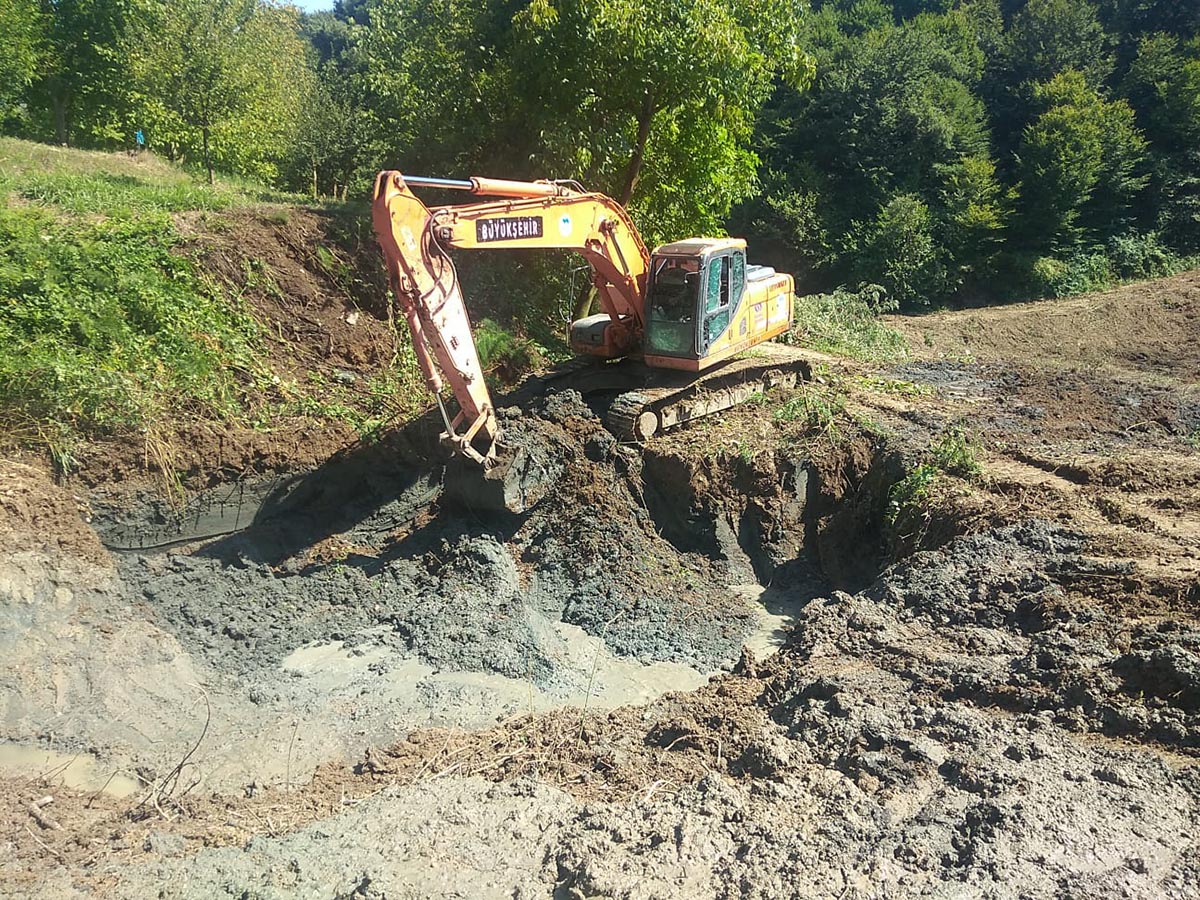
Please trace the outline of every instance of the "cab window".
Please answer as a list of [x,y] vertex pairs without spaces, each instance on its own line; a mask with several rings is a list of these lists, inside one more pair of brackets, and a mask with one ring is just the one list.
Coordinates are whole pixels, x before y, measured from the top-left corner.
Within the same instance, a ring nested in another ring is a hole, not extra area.
[[731,302],[737,304],[740,300],[744,289],[745,281],[745,256],[740,252],[735,252],[732,256]]
[[730,293],[731,263],[730,256],[726,254],[709,260],[705,288],[705,317],[703,337],[704,350],[723,333],[728,326],[730,318]]
[[706,290],[706,313],[713,313],[728,305],[730,296],[730,260],[728,256],[711,259],[708,267]]

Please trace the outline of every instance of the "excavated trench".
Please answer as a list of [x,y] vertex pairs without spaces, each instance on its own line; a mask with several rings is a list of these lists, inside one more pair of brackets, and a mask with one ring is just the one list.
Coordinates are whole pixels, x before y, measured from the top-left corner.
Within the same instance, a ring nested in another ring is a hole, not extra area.
[[[278,834],[231,846],[158,854],[122,872],[126,897],[162,884],[275,897],[375,881],[390,895],[445,893],[437,879],[456,872],[485,894],[549,894],[565,885],[583,895],[862,895],[877,890],[898,895],[1195,897],[1200,786],[1194,755],[1200,744],[1200,635],[1191,619],[1125,615],[1078,586],[1116,583],[1124,571],[1083,534],[1038,518],[980,529],[890,563],[887,514],[890,489],[907,471],[901,448],[862,438],[816,454],[778,449],[740,457],[667,440],[643,450],[617,445],[577,396],[559,395],[506,420],[523,456],[516,483],[535,502],[519,513],[475,509],[442,491],[443,475],[426,467],[429,434],[415,429],[331,460],[315,473],[197,502],[186,517],[164,516],[154,501],[92,511],[118,562],[104,573],[36,558],[23,563],[29,586],[0,642],[27,708],[7,707],[5,738],[97,760],[96,770],[153,785],[184,758],[188,790],[198,785],[279,804],[321,764],[342,759],[311,782],[314,797],[361,791],[361,806],[321,815]],[[437,833],[419,873],[394,848]],[[475,862],[512,838],[511,871]],[[623,710],[521,717],[562,706]]]
[[[649,700],[669,690],[690,690],[737,660],[745,644],[762,653],[781,643],[790,618],[812,597],[868,584],[884,564],[882,524],[888,489],[904,472],[899,456],[882,447],[856,442],[824,459],[764,454],[753,460],[699,454],[692,458],[620,446],[576,393],[550,394],[533,409],[502,411],[510,446],[516,445],[520,472],[510,480],[528,501],[520,513],[473,505],[481,491],[442,490],[471,473],[429,469],[433,440],[430,422],[419,422],[384,443],[359,447],[300,477],[211,489],[178,513],[156,498],[92,498],[93,525],[115,556],[118,576],[105,602],[132,608],[178,645],[228,700],[214,729],[230,756],[276,755],[295,721],[305,722],[307,735],[289,749],[292,772],[304,772],[328,754],[351,756],[423,724],[481,726],[507,715],[565,705],[608,707]],[[114,731],[95,722],[57,740],[142,762],[149,746],[120,749]],[[221,761],[212,780],[228,787],[242,779],[278,777],[277,768]],[[350,710],[354,726],[348,729],[338,712]]]

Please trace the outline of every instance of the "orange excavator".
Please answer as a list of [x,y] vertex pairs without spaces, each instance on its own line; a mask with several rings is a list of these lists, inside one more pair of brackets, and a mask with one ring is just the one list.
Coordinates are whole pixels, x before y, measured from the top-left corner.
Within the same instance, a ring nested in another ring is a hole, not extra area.
[[[795,287],[791,276],[746,263],[746,241],[732,238],[696,238],[666,244],[649,253],[626,210],[609,196],[586,192],[576,181],[511,181],[476,177],[462,180],[405,176],[395,170],[379,173],[374,190],[373,221],[393,292],[406,317],[419,366],[440,408],[445,426],[443,441],[464,456],[488,467],[494,459],[502,436],[483,373],[450,249],[493,250],[544,248],[575,250],[588,261],[601,312],[575,321],[570,329],[570,347],[600,364],[575,368],[565,386],[608,396],[607,422],[620,438],[643,441],[659,431],[733,405],[778,384],[792,384],[808,367],[801,353],[778,344],[745,352],[789,330]],[[413,188],[452,190],[494,198],[479,202],[428,208],[413,192]],[[460,409],[452,419],[440,396],[448,382]]]

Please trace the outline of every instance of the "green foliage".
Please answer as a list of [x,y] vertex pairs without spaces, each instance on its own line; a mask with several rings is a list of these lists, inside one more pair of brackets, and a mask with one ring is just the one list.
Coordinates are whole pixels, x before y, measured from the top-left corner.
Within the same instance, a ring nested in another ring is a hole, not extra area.
[[1099,86],[1112,70],[1113,60],[1109,51],[1110,39],[1099,20],[1096,7],[1088,0],[1029,0],[1014,17],[1007,35],[1005,62],[1016,85],[1028,85],[1049,81],[1062,71],[1073,70],[1084,74],[1089,85]]
[[772,417],[775,422],[784,425],[797,425],[806,430],[827,434],[836,439],[837,435],[836,420],[844,410],[844,398],[838,391],[811,384],[806,384],[799,387],[796,394],[774,409]]
[[659,3],[642,0],[537,0],[513,19],[512,89],[522,100],[522,114],[539,122],[540,140],[530,159],[598,186],[624,203],[634,201],[634,212],[651,243],[688,234],[719,231],[732,203],[748,196],[754,183],[756,159],[747,151],[755,114],[767,97],[776,76],[802,90],[812,76],[812,61],[796,44],[796,19],[791,5],[769,0],[668,0]]
[[[256,323],[237,298],[201,276],[180,245],[173,214],[190,212],[196,227],[214,227],[221,210],[281,197],[257,187],[220,182],[212,187],[155,158],[61,149],[0,137],[0,337],[6,349],[0,362],[0,425],[8,441],[47,444],[63,466],[69,463],[71,445],[82,435],[138,431],[155,447],[154,437],[184,419],[197,417],[265,424],[282,411],[263,402],[286,391],[261,362],[263,346]],[[358,396],[350,399],[360,419],[370,405]],[[399,381],[403,363],[386,374]],[[301,396],[283,405],[293,407],[307,398]]]
[[928,455],[929,462],[941,472],[966,480],[974,480],[982,474],[982,468],[977,458],[978,448],[970,436],[960,429],[955,428],[947,431],[929,448]]
[[1193,256],[1181,256],[1163,244],[1156,233],[1131,232],[1111,238],[1105,246],[1079,249],[1062,255],[1014,255],[1011,259],[1012,267],[1004,274],[1014,288],[1009,296],[1016,298],[1039,297],[1063,297],[1106,289],[1125,281],[1168,276],[1195,267],[1198,260]]
[[877,314],[887,295],[880,286],[868,285],[856,293],[840,289],[831,293],[796,297],[795,318],[790,340],[821,351],[851,356],[858,359],[881,361],[903,358],[907,352],[907,343],[901,334],[878,320]]
[[766,197],[749,215],[758,228],[779,240],[797,261],[788,267],[826,271],[837,280],[871,281],[885,285],[896,301],[920,305],[945,295],[987,267],[1005,218],[1001,191],[989,150],[985,108],[975,91],[986,65],[978,27],[964,8],[939,15],[925,13],[895,26],[890,17],[858,35],[865,21],[861,4],[845,10],[828,4],[807,21],[807,36],[816,48],[819,75],[810,94],[781,89],[765,115],[763,144],[772,176],[765,181]]
[[1108,258],[1115,275],[1122,280],[1136,280],[1162,277],[1182,270],[1186,263],[1173,254],[1161,241],[1159,233],[1143,234],[1131,233],[1114,237],[1109,241]]
[[34,79],[39,58],[39,47],[42,37],[43,22],[40,9],[36,0],[0,0],[0,123],[19,112],[17,106],[23,98],[24,92]]
[[976,481],[982,474],[982,467],[978,460],[979,449],[970,436],[960,429],[954,428],[947,431],[927,449],[921,461],[911,469],[905,477],[893,485],[889,491],[885,519],[894,541],[900,540],[902,532],[914,529],[923,530],[930,521],[928,507],[941,480],[947,475],[967,481]]
[[294,10],[264,4],[254,0],[163,0],[149,4],[123,41],[136,87],[135,104],[138,125],[145,127],[149,144],[166,148],[171,158],[200,157],[212,182],[214,168],[268,180],[276,177],[279,162],[295,141],[302,113],[316,87]]
[[[840,283],[875,282],[906,309],[971,297],[992,298],[1051,294],[1171,269],[1200,248],[1200,14],[1160,0],[971,0],[949,4],[903,0],[829,0],[804,19],[801,38],[818,59],[818,76],[811,90],[801,96],[780,88],[762,115],[757,140],[765,165],[760,196],[738,210],[737,223],[771,251],[771,263],[794,272],[811,290]],[[1162,254],[1139,236],[1156,235]]]
[[199,280],[189,263],[170,251],[177,238],[168,218],[144,211],[134,220],[116,218],[90,224],[59,220],[46,209],[0,209],[0,338],[7,348],[0,363],[0,391],[4,417],[11,427],[49,420],[85,431],[146,427],[170,408],[172,414],[231,415],[237,408],[237,378],[254,370],[255,329],[251,319],[223,302]]
[[1078,72],[1067,70],[1035,88],[1035,97],[1045,110],[1024,132],[1020,166],[1025,217],[1030,229],[1047,246],[1077,244],[1082,236],[1100,237],[1126,225],[1130,204],[1147,181],[1139,171],[1148,145],[1135,126],[1133,111],[1124,100],[1105,101]]
[[895,530],[905,521],[919,517],[923,506],[929,499],[931,491],[939,473],[936,467],[929,463],[921,463],[915,467],[902,479],[894,484],[889,492],[885,520],[890,529]]
[[29,129],[32,136],[62,144],[87,146],[116,141],[129,134],[126,128],[130,97],[128,61],[120,45],[126,27],[139,16],[139,0],[39,0],[41,41],[36,76],[28,91]]
[[941,287],[942,275],[940,253],[934,239],[932,219],[927,205],[914,195],[898,195],[882,208],[874,222],[852,238],[860,276],[866,278],[878,273],[890,299],[889,307],[928,305],[932,296],[936,296]]
[[1139,122],[1151,141],[1155,159],[1151,191],[1152,205],[1157,211],[1157,219],[1152,223],[1177,251],[1193,252],[1200,247],[1200,36],[1185,42],[1172,35],[1156,33],[1144,36],[1137,46],[1137,54],[1122,84],[1123,90],[1137,111]]
[[[0,129],[62,144],[127,149],[140,128],[154,149],[174,160],[319,196],[365,196],[375,171],[388,166],[421,173],[573,178],[627,202],[648,242],[734,230],[750,238],[752,255],[795,274],[807,294],[853,283],[883,285],[890,303],[913,309],[941,303],[1068,291],[1171,270],[1200,251],[1200,5],[1163,0],[813,0],[563,0],[341,0],[333,11],[309,15],[266,0],[0,0]],[[484,310],[547,347],[581,292],[572,290],[571,260],[500,262],[476,282]],[[121,185],[45,179],[25,183],[26,198],[78,211],[107,209]],[[145,202],[157,209],[208,208],[210,199],[182,186],[179,196]]]
[[503,384],[512,385],[545,362],[545,351],[532,340],[514,334],[491,319],[485,318],[476,324],[474,330],[476,346],[483,369]]

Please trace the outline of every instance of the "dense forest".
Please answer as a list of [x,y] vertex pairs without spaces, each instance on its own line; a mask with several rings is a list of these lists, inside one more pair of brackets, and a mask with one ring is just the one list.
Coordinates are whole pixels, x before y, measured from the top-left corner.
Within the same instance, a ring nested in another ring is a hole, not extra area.
[[880,309],[1070,293],[1187,266],[1200,249],[1200,2],[1185,0],[492,0],[339,0],[333,12],[310,14],[262,0],[0,0],[0,126],[5,134],[86,148],[133,149],[139,132],[149,150],[212,176],[214,171],[320,197],[363,199],[375,170],[386,166],[423,174],[574,178],[629,203],[649,242],[728,229],[749,236],[757,255],[794,272],[803,291],[846,286]]

